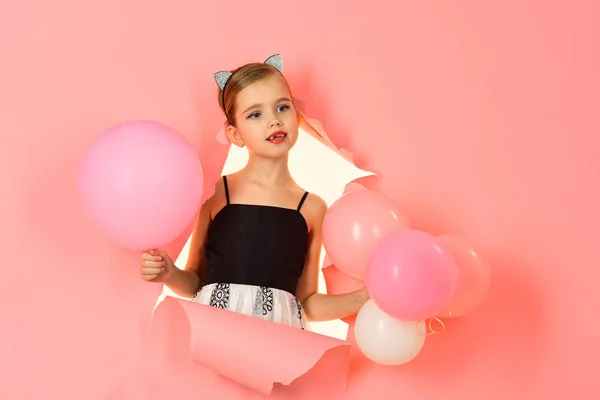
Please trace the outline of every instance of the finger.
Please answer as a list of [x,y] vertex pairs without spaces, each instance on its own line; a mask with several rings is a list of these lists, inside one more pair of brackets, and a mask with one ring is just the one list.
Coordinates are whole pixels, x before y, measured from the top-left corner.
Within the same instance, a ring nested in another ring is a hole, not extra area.
[[149,253],[143,253],[142,258],[143,260],[152,261],[161,261],[164,259],[160,256],[156,255],[152,255]]
[[165,252],[163,252],[161,256],[163,262],[164,260],[166,266],[168,264],[171,265],[175,265],[175,263],[171,257]]
[[145,268],[159,268],[164,267],[166,263],[163,261],[158,262],[154,261],[143,261],[141,265]]
[[158,261],[163,260],[161,259],[163,258],[158,255],[153,255],[149,253],[142,253],[142,259],[147,260],[154,261]]
[[159,275],[154,274],[156,275],[142,275],[142,279],[145,281],[149,282],[154,280],[159,277],[157,276]]
[[147,268],[149,267],[145,267],[140,269],[140,274],[143,275],[158,275],[165,271],[163,267],[153,267]]
[[169,255],[165,252],[167,251],[159,250],[156,253],[156,255],[163,258],[164,259],[168,259],[169,257]]

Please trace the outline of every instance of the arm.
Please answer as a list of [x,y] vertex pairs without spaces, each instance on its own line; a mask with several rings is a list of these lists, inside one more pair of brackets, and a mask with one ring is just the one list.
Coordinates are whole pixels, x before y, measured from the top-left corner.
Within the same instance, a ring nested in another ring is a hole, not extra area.
[[202,278],[205,274],[205,258],[204,249],[206,241],[206,235],[211,219],[210,213],[212,202],[212,198],[205,202],[201,208],[196,225],[192,234],[188,259],[185,268],[182,270],[176,267],[173,268],[170,275],[165,283],[173,292],[182,297],[191,298],[199,291],[202,285]]
[[320,265],[319,265],[322,243],[322,225],[327,209],[327,204],[321,199],[315,196],[315,200],[305,205],[309,206],[312,223],[312,228],[309,234],[309,242],[304,270],[298,284],[296,295],[302,305],[309,320],[316,322],[333,320],[343,318],[357,314],[361,307],[370,298],[365,288],[348,294],[332,295],[318,293],[318,285]]

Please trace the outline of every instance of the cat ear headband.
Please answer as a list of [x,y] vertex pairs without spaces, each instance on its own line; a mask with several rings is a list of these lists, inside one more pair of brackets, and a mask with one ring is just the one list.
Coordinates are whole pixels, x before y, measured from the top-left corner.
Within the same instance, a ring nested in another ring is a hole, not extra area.
[[[215,80],[219,88],[224,92],[224,89],[228,81],[232,77],[233,73],[229,71],[219,71],[214,74]],[[268,58],[264,63],[271,66],[275,68],[280,72],[282,72],[283,62],[282,58],[280,54],[275,54]]]

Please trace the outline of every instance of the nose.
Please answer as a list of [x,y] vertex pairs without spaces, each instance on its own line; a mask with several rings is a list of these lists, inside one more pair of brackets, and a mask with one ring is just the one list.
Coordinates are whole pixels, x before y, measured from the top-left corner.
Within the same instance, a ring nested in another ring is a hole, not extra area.
[[269,125],[269,129],[270,128],[281,126],[281,121],[276,117],[275,117],[270,121]]

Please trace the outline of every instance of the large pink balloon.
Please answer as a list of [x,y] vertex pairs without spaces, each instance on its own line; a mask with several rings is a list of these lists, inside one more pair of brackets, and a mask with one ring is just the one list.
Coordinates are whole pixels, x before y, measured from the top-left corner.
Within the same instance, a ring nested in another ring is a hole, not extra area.
[[459,271],[459,276],[456,289],[452,299],[446,307],[436,316],[444,318],[454,318],[462,316],[472,311],[482,303],[489,290],[491,282],[491,273],[490,266],[486,260],[481,257],[476,246],[465,239],[455,235],[444,235],[437,237],[452,254]]
[[379,241],[390,233],[407,229],[410,225],[406,217],[402,215],[395,204],[381,193],[366,189],[360,189],[345,194],[332,204],[325,217],[323,224],[323,243],[329,257],[339,270],[359,280],[364,280],[366,267],[371,253]]
[[454,293],[458,277],[458,270],[451,254],[438,239],[427,233],[414,230],[408,230],[391,234],[381,241],[372,254],[366,273],[366,286],[372,298],[383,311],[396,318],[403,320],[413,321],[426,319],[434,316],[446,307]]
[[120,124],[107,130],[95,139],[87,151],[81,164],[78,177],[78,190],[85,211],[94,223],[118,245],[131,250],[139,251],[163,247],[179,236],[193,220],[202,200],[203,188],[203,172],[199,158],[189,142],[173,129],[155,122],[140,121]]

